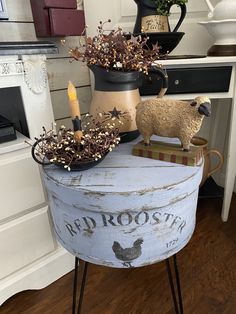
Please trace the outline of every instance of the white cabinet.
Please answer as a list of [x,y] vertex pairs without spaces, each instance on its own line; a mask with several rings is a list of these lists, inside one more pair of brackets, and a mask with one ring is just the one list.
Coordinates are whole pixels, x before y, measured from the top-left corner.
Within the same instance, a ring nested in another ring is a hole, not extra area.
[[10,222],[0,226],[0,250],[1,254],[0,267],[0,280],[7,276],[26,266],[45,255],[51,252],[55,249],[51,227],[49,222],[48,211],[48,206],[45,207],[22,216],[20,218],[11,220]]
[[0,155],[0,168],[1,178],[5,180],[0,180],[1,202],[0,220],[4,219],[9,218],[14,215],[23,213],[26,210],[30,210],[32,207],[39,206],[45,202],[45,197],[44,192],[41,185],[41,180],[39,168],[32,158],[29,148],[25,148],[11,153]]
[[[50,129],[54,120],[49,90],[44,56],[22,56],[21,60],[17,57],[0,57],[0,93],[2,88],[9,88],[9,95],[12,87],[20,89],[21,101],[23,105],[22,111],[26,121],[29,135],[18,133],[16,140],[0,144],[0,304],[17,292],[29,289],[40,289],[61,277],[73,268],[73,257],[58,245],[54,234],[45,192],[41,179],[40,166],[33,161],[31,154],[31,148],[25,141],[33,142],[35,136],[39,136],[42,131],[42,126]],[[8,106],[18,101],[13,95],[9,102],[1,98],[0,107],[0,114],[6,111],[4,106]]]

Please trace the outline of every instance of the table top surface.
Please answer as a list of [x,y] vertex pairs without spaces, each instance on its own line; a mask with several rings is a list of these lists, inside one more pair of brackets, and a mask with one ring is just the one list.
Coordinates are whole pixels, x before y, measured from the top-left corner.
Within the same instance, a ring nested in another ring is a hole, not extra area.
[[212,57],[208,57],[208,56],[204,58],[193,58],[187,59],[189,58],[177,59],[172,59],[160,60],[156,60],[155,63],[160,64],[164,65],[162,66],[167,66],[171,65],[175,66],[192,65],[208,65],[213,64],[217,65],[230,64],[235,64],[236,62],[236,56],[226,56]]
[[[153,189],[168,189],[181,183],[186,182],[201,172],[202,164],[198,166],[193,167],[141,157],[136,157],[131,154],[132,148],[135,144],[141,140],[141,137],[134,141],[119,145],[113,152],[109,153],[103,161],[97,166],[85,171],[73,171],[69,172],[54,165],[46,166],[44,168],[44,172],[47,178],[55,182],[60,185],[74,189],[82,189],[90,191],[108,192],[125,192],[143,191]],[[154,137],[152,139],[166,141],[167,138]],[[179,140],[173,139],[167,141],[175,143]]]

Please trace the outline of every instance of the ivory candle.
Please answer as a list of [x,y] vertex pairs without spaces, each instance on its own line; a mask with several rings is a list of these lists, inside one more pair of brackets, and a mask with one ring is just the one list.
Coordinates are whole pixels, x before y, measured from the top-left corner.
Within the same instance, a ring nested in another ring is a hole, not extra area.
[[82,131],[81,120],[81,116],[79,103],[78,101],[76,89],[74,85],[69,80],[68,87],[68,93],[69,101],[71,112],[71,116],[73,124],[74,132],[75,132],[74,136],[77,141],[80,142],[83,135]]
[[76,89],[74,85],[73,85],[71,81],[69,81],[68,86],[68,94],[70,107],[71,111],[71,115],[72,119],[76,118],[76,117],[80,119],[81,115],[80,110],[80,106],[78,101]]

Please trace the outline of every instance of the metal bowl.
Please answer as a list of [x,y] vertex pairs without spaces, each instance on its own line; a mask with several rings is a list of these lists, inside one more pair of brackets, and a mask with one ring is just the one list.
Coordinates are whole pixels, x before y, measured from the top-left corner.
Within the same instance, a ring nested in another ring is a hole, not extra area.
[[[38,140],[32,145],[31,152],[33,159],[38,163],[44,166],[50,165],[53,164],[63,169],[64,169],[64,164],[63,164],[56,162],[52,162],[49,160],[53,157],[44,152],[42,148],[42,144],[46,141],[52,141],[52,138],[41,138]],[[97,160],[82,160],[79,162],[72,162],[69,167],[70,167],[70,171],[82,171],[87,170],[97,165],[98,164],[105,158],[109,151],[108,150],[101,158]]]
[[[82,171],[87,170],[94,167],[100,163],[106,156],[108,153],[101,157],[99,160],[86,161],[82,161],[78,163],[72,163],[70,166],[70,171]],[[58,163],[53,163],[57,166],[61,168],[65,168],[64,167],[62,164]]]

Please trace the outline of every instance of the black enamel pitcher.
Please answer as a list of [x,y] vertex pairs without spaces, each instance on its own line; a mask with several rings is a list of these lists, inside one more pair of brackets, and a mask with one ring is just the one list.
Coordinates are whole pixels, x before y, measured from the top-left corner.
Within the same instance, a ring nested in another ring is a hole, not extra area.
[[[152,0],[134,0],[137,5],[138,9],[137,16],[134,29],[134,34],[144,33],[165,32],[171,32],[169,23],[168,18],[169,17],[164,15],[158,14],[158,13],[156,5]],[[173,32],[177,32],[185,17],[186,13],[186,4],[181,4],[183,5],[179,5],[181,9],[181,14],[178,22],[175,27],[174,26]],[[168,12],[169,14],[171,8],[174,4],[169,2],[168,7]]]
[[[96,65],[90,65],[89,67],[93,72],[95,80],[95,86],[92,99],[90,106],[90,113],[95,117],[102,115],[101,119],[115,124],[118,129],[119,127],[121,138],[121,142],[127,142],[131,141],[139,136],[135,119],[136,113],[136,106],[141,100],[139,90],[139,86],[141,86],[143,78],[143,73],[136,71],[127,72],[107,70]],[[162,87],[157,97],[162,97],[166,92],[168,85],[168,78],[164,70],[158,67],[153,67],[151,71],[157,74],[162,81]]]

